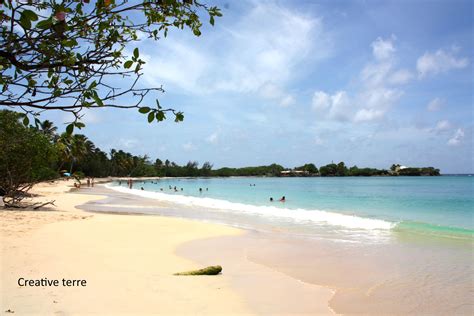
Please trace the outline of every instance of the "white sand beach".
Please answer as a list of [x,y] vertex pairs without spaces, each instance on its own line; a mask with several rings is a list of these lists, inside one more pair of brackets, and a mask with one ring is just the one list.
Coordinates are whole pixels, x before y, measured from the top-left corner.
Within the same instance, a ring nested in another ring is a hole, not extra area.
[[[265,267],[249,262],[242,253],[229,254],[225,261],[233,264],[223,265],[223,274],[216,276],[173,276],[175,272],[201,268],[198,264],[176,254],[177,247],[191,241],[209,238],[242,234],[241,230],[221,225],[168,217],[87,213],[75,207],[86,202],[105,198],[94,194],[94,188],[70,191],[73,182],[57,181],[38,185],[32,190],[39,195],[35,200],[55,200],[56,207],[49,207],[38,210],[1,210],[0,215],[2,223],[0,238],[1,248],[1,273],[0,304],[3,312],[10,311],[17,315],[28,314],[43,315],[60,314],[150,314],[179,315],[188,314],[211,315],[239,315],[288,313],[297,311],[301,314],[332,314],[326,304],[333,294],[329,289],[303,283]],[[59,280],[60,286],[31,287],[17,285],[20,278],[36,280],[43,278],[50,280]],[[61,286],[62,278],[72,280],[86,280],[86,286]]]

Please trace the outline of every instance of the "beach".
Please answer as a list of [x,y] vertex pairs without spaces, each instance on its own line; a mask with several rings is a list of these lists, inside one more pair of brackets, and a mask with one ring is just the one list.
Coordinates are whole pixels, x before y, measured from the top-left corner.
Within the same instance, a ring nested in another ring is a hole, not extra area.
[[[108,196],[101,186],[71,190],[72,182],[57,181],[53,183],[43,183],[34,187],[35,200],[55,200],[56,207],[45,207],[37,211],[29,210],[1,211],[1,275],[2,281],[0,303],[2,312],[13,312],[18,315],[27,314],[43,315],[60,314],[147,314],[180,315],[190,314],[209,315],[296,314],[318,315],[333,314],[327,303],[334,293],[331,289],[304,282],[260,264],[249,261],[244,252],[237,250],[226,252],[213,252],[211,247],[215,239],[232,242],[231,238],[244,234],[243,230],[227,226],[186,219],[157,216],[107,214],[86,212],[76,207],[88,202],[100,202]],[[177,272],[201,268],[203,262],[223,265],[223,274],[216,276],[173,276]],[[24,286],[24,280],[45,279],[58,281],[60,286]],[[193,254],[204,253],[194,261],[180,253],[182,248],[191,248]],[[66,280],[79,280],[76,285],[64,286]]]
[[[472,277],[474,273],[472,262],[472,247],[470,177],[434,177],[390,178],[376,177],[332,179],[328,178],[296,178],[292,179],[244,177],[240,178],[181,178],[153,180],[136,180],[132,190],[114,181],[99,189],[108,198],[87,203],[79,207],[94,212],[176,217],[216,223],[241,228],[245,233],[191,241],[178,246],[177,253],[203,266],[215,264],[215,254],[222,254],[219,263],[238,271],[245,271],[245,265],[259,266],[301,283],[331,290],[328,307],[338,314],[397,315],[472,315]],[[230,275],[231,286],[259,313],[276,313],[307,312],[312,306],[288,296],[296,288],[275,286],[282,283],[273,279],[267,292],[259,287],[266,282],[256,282],[246,274]],[[286,203],[268,201],[268,196],[278,196],[287,195]],[[288,298],[272,304],[271,297],[279,297],[276,293],[277,289]],[[264,295],[271,296],[267,303],[262,303]]]

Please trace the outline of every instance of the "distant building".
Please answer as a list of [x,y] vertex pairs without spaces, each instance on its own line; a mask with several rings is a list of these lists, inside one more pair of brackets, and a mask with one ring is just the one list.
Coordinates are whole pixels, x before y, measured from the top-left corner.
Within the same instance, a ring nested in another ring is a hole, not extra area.
[[308,171],[304,170],[296,170],[292,169],[294,170],[284,170],[279,173],[281,174],[279,175],[288,177],[297,176],[307,176],[311,174]]
[[399,172],[401,170],[406,169],[409,167],[402,165],[396,165],[396,167],[394,171],[397,172]]

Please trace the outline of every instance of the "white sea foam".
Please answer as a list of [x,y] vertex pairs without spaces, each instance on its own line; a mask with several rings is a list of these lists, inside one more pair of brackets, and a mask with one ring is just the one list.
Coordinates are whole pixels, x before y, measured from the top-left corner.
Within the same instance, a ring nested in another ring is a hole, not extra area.
[[382,230],[389,230],[396,224],[383,220],[366,218],[321,210],[293,209],[282,208],[271,206],[258,206],[204,197],[198,197],[179,195],[172,195],[159,192],[154,192],[127,188],[108,184],[106,187],[121,192],[173,203],[188,206],[219,210],[226,210],[236,212],[268,217],[274,217],[292,220],[296,222],[311,222],[317,224],[324,224],[335,225],[353,229]]

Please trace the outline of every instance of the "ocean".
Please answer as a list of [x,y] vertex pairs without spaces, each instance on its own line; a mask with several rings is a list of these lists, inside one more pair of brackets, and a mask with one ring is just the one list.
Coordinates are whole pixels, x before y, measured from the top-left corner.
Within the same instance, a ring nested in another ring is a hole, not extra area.
[[[311,228],[318,228],[314,233],[319,233],[324,225],[327,229],[347,231],[351,229],[359,230],[407,230],[418,233],[455,238],[472,238],[474,233],[474,178],[469,176],[441,176],[439,177],[355,177],[333,178],[265,178],[254,177],[214,178],[188,178],[139,181],[134,183],[133,193],[183,205],[227,212],[229,216],[239,214],[251,218],[244,223],[249,226],[253,215],[260,223],[265,216],[269,224],[295,228],[300,227],[304,232],[311,233]],[[125,189],[127,185],[124,180],[120,185]],[[278,201],[285,195],[285,202]]]
[[[354,314],[472,315],[474,311],[473,301],[474,269],[473,257],[474,235],[474,178],[469,176],[442,176],[438,177],[355,177],[333,178],[271,178],[249,177],[219,178],[174,178],[155,180],[135,181],[131,191],[125,181],[111,183],[106,187],[134,196],[114,205],[95,203],[93,210],[134,212],[188,218],[221,223],[248,229],[252,238],[234,238],[231,244],[244,249],[249,260],[272,268],[304,282],[325,286],[334,290],[335,294],[329,304],[337,313]],[[216,241],[213,247],[202,245],[218,253],[230,244]],[[158,207],[154,200],[167,205]],[[118,205],[127,202],[127,208]],[[278,201],[285,195],[285,202]]]

